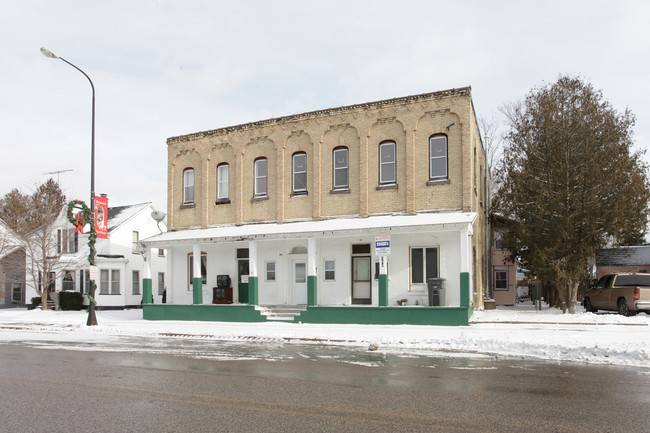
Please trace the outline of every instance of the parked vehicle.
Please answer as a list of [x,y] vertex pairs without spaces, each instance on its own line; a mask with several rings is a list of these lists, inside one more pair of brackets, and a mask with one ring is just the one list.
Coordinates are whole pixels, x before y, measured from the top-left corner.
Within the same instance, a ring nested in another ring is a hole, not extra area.
[[620,274],[609,274],[600,278],[597,283],[586,292],[583,301],[584,308],[588,311],[595,312],[599,310],[607,310],[618,311],[619,314],[626,316],[632,316],[640,311],[644,311],[650,315],[650,274],[640,273],[622,273]]

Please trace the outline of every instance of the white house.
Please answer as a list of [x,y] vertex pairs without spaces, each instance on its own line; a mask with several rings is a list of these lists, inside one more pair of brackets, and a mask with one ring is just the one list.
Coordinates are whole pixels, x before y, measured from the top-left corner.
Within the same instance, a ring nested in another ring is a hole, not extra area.
[[[126,206],[109,207],[107,219],[108,239],[97,238],[95,262],[99,269],[99,278],[95,298],[98,309],[121,309],[141,306],[143,294],[143,280],[150,277],[152,284],[153,303],[163,302],[165,290],[166,253],[164,249],[144,252],[139,240],[166,231],[166,224],[157,222],[151,214],[158,211],[151,202]],[[50,292],[59,291],[78,291],[84,294],[88,293],[90,275],[88,259],[89,254],[88,237],[88,229],[84,229],[84,234],[75,233],[75,227],[68,221],[64,210],[54,223],[53,229],[49,231],[52,237],[52,258],[51,273],[55,281],[50,287]],[[34,288],[35,283],[40,285],[42,281],[35,281],[31,271],[30,258],[28,253],[26,275],[26,300],[38,296]],[[88,298],[84,296],[84,304],[88,305]],[[149,267],[145,267],[145,260],[149,260]],[[152,272],[150,276],[144,273]]]

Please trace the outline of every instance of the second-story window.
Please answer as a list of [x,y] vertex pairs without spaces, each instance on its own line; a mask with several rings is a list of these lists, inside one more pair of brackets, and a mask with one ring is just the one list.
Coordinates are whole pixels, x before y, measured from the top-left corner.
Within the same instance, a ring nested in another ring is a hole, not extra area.
[[57,253],[74,253],[78,252],[78,232],[76,232],[74,228],[68,228],[64,229],[59,229],[57,232]]
[[137,231],[133,231],[132,234],[132,253],[138,253],[140,249],[139,244],[139,232]]
[[222,163],[217,166],[217,202],[227,202],[229,199],[229,165],[226,163]]
[[336,148],[333,152],[333,189],[349,189],[348,163],[348,148]]
[[292,192],[298,194],[307,192],[307,165],[306,153],[302,152],[293,154],[293,165],[292,169],[293,175],[293,179]]
[[255,184],[254,187],[254,197],[264,197],[268,196],[268,164],[266,158],[260,158],[255,160],[254,165]]
[[189,204],[194,203],[194,171],[192,168],[184,169],[183,176],[183,204]]
[[379,145],[379,185],[391,185],[396,183],[396,147],[395,142],[390,141],[388,142],[384,142]]
[[430,170],[430,181],[443,180],[448,178],[448,149],[447,136],[441,135],[435,135],[430,138],[430,162],[429,166]]

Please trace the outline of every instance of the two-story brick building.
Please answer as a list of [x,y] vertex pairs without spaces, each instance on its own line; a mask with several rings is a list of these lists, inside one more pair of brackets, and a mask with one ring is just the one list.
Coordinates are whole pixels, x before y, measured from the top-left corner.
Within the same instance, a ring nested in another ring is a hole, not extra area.
[[[442,307],[481,307],[486,284],[486,160],[471,98],[471,91],[468,87],[299,114],[168,138],[168,232],[144,241],[148,247],[168,249],[168,304],[189,305],[229,302],[253,305],[308,305],[300,320],[305,321],[316,311],[326,316],[335,310],[317,310],[311,307],[387,306],[413,309],[430,303],[426,284],[429,278],[443,278],[445,286],[438,300]],[[162,306],[150,316],[162,317]]]

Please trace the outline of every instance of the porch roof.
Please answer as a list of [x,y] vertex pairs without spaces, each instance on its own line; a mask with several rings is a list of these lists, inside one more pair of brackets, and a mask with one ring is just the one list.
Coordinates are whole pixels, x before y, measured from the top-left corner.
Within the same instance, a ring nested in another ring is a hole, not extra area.
[[427,231],[452,231],[465,229],[471,232],[473,223],[478,215],[474,212],[440,212],[436,213],[422,213],[410,215],[387,215],[364,217],[334,218],[323,220],[314,220],[295,222],[250,224],[237,226],[233,225],[214,227],[203,229],[195,229],[167,232],[142,240],[142,243],[151,248],[159,248],[198,243],[232,242],[254,240],[267,240],[296,238],[344,236],[371,232],[376,235],[388,235],[392,233],[415,233]]

